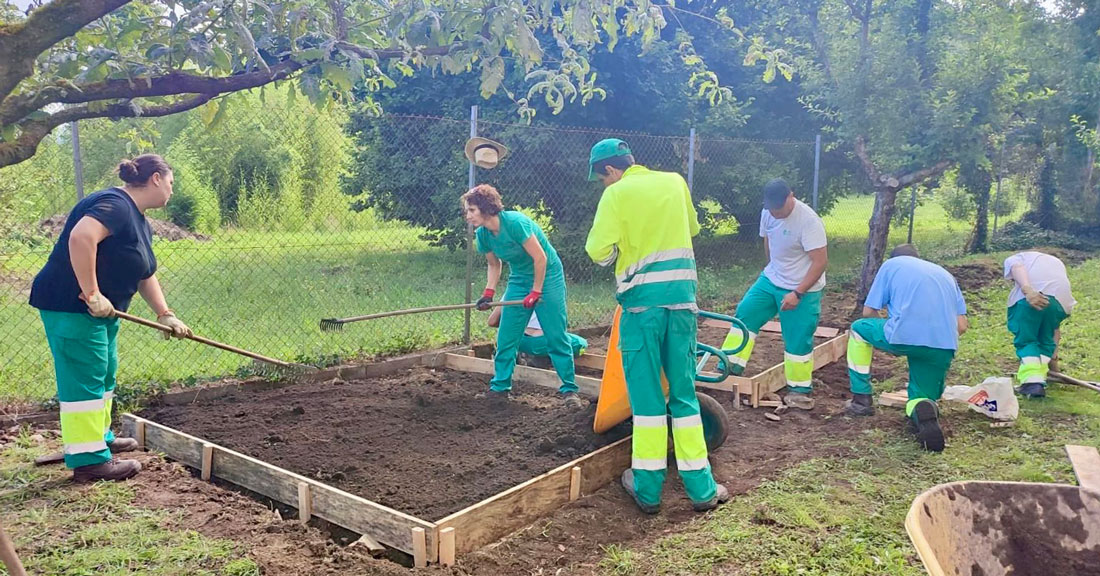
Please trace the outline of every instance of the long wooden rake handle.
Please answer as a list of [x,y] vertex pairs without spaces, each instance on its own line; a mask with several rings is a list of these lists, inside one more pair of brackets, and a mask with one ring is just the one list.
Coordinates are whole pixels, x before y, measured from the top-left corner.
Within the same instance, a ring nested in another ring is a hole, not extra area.
[[[199,336],[192,335],[185,338],[210,346],[264,362],[286,368],[294,368],[295,365],[284,361],[264,356],[257,353],[236,347]],[[117,310],[114,315],[125,320],[161,331],[170,334],[172,333],[172,329],[153,321],[126,313]]]
[[[477,307],[477,303],[470,303],[466,304],[447,305],[419,308],[401,310],[337,319],[326,320],[330,322],[341,324],[404,315],[420,313],[443,311],[468,309]],[[514,300],[512,301],[497,301],[489,303],[489,307],[512,306],[523,305],[523,300]]]
[[1087,388],[1095,391],[1100,392],[1100,383],[1085,381],[1054,371],[1049,371],[1048,376],[1049,379],[1056,380],[1069,384],[1075,385]]
[[0,559],[6,567],[8,572],[13,576],[28,576],[15,550],[13,543],[1,526],[0,528]]

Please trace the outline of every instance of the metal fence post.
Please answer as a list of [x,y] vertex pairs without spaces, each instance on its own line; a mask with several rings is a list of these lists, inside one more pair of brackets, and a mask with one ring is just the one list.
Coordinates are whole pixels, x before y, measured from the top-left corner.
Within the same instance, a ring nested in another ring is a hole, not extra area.
[[812,201],[812,206],[815,212],[818,211],[819,203],[819,180],[820,162],[821,140],[821,136],[819,133],[815,138],[815,153],[813,178]]
[[910,209],[909,215],[908,230],[907,243],[912,244],[913,240],[913,234],[915,215],[915,211],[917,192],[916,186],[915,185],[911,187]]
[[79,132],[78,121],[72,121],[70,126],[72,145],[72,150],[75,184],[77,196],[77,202],[84,198],[83,168],[79,138]]
[[[472,225],[467,222],[467,260],[465,282],[465,304],[472,303],[472,286],[474,251],[474,231]],[[471,309],[467,308],[464,312],[463,344],[469,344],[471,340]],[[477,124],[478,116],[478,105],[472,105],[470,116],[470,138],[476,137],[478,132]],[[475,187],[476,173],[476,165],[471,161],[468,168],[468,189]]]
[[691,127],[689,134],[688,163],[687,166],[687,183],[690,191],[693,191],[694,164],[696,140],[696,131],[694,127]]

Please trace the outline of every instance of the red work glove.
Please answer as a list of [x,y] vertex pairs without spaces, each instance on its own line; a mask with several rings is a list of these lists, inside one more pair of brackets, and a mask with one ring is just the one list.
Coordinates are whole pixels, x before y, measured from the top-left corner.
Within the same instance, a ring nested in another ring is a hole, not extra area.
[[531,309],[535,307],[538,302],[540,298],[542,293],[538,291],[532,291],[524,298],[523,303],[524,308]]
[[495,294],[495,290],[490,288],[485,289],[481,298],[477,300],[476,304],[476,308],[481,311],[485,311],[490,309],[490,304],[492,301]]

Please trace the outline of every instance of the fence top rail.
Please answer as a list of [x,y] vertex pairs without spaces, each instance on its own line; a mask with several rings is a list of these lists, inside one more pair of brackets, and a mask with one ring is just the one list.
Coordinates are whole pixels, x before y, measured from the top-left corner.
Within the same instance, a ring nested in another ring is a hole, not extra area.
[[[479,118],[478,125],[482,127],[487,126],[507,128],[515,128],[566,133],[610,135],[635,136],[657,139],[672,140],[684,140],[688,138],[688,134],[656,134],[623,129],[609,128],[599,128],[565,125],[527,124],[523,123],[495,121]],[[749,144],[794,145],[802,146],[815,144],[814,140],[774,140],[710,137],[697,134],[697,140],[704,140],[708,142],[720,142]],[[441,121],[465,125],[469,125],[469,118],[457,118],[438,116],[407,114],[387,113],[382,115],[379,119]]]

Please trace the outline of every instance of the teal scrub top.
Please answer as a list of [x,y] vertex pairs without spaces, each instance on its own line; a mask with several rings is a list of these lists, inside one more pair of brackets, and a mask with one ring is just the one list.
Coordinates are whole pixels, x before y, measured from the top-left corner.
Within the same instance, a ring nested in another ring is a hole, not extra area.
[[534,261],[524,248],[523,243],[534,234],[547,257],[546,279],[564,277],[561,261],[556,251],[547,239],[541,228],[530,218],[520,212],[512,211],[503,211],[499,213],[500,223],[499,233],[495,235],[483,226],[476,229],[476,245],[478,252],[484,254],[491,252],[510,266],[510,282],[532,284],[534,279]]

